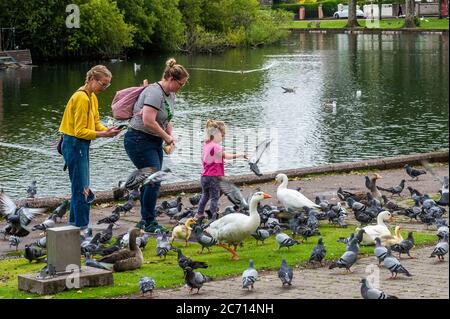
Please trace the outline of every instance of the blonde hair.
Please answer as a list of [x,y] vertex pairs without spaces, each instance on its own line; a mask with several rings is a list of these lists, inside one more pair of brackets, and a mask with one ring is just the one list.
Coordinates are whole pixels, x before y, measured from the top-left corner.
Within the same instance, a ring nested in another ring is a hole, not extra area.
[[169,58],[166,62],[166,67],[163,73],[163,74],[162,78],[166,80],[172,77],[173,79],[178,80],[182,80],[186,78],[189,78],[189,74],[185,68],[181,65],[180,64],[176,64],[176,60],[173,58]]
[[206,136],[205,141],[209,142],[213,140],[215,135],[219,133],[221,133],[223,137],[225,135],[226,127],[224,122],[222,121],[218,121],[209,119],[206,123]]
[[90,80],[92,77],[96,80],[100,80],[103,77],[107,77],[112,78],[112,73],[103,65],[97,65],[93,67],[87,72],[86,77],[85,83],[87,84]]

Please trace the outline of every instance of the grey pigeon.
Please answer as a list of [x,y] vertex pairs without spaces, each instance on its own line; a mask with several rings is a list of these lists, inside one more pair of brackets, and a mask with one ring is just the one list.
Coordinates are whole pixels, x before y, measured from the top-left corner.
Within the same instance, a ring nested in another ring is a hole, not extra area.
[[182,269],[186,269],[184,268],[188,267],[192,269],[204,268],[208,268],[208,266],[206,262],[197,261],[193,260],[188,257],[184,256],[180,248],[174,248],[175,252],[176,250],[178,254],[177,260],[178,258],[178,264]]
[[50,215],[49,218],[44,221],[40,224],[33,226],[32,230],[38,230],[45,231],[50,228],[52,228],[56,226],[56,221],[57,215]]
[[45,236],[35,241],[33,244],[38,247],[42,248],[46,248],[46,241],[47,237]]
[[21,241],[20,237],[16,236],[10,236],[8,240],[9,240],[9,246],[11,249],[11,246],[16,247],[16,251],[18,248],[18,246]]
[[349,237],[345,238],[346,237],[340,237],[337,242],[345,243],[347,246],[354,237],[355,239],[355,237],[354,233],[351,233]]
[[361,294],[364,299],[398,299],[398,297],[391,295],[389,295],[378,289],[371,287],[368,282],[367,279],[362,279],[361,282]]
[[156,169],[153,167],[144,167],[146,168],[137,169],[132,172],[128,177],[126,182],[119,188],[123,189],[132,190],[139,189],[147,178],[156,172]]
[[101,232],[100,239],[99,237],[99,242],[102,244],[108,243],[112,238],[113,233],[112,229],[114,225],[112,222],[111,224],[109,224],[107,228]]
[[401,196],[400,195],[403,190],[405,186],[405,181],[406,180],[402,179],[399,184],[399,185],[393,187],[385,188],[378,186],[376,186],[378,190],[380,190],[388,192],[392,194],[392,196],[395,195]]
[[172,172],[169,168],[165,168],[167,169],[160,170],[152,174],[145,179],[143,183],[143,186],[150,185],[152,185],[156,183],[161,183],[159,182],[165,181],[169,179],[173,176]]
[[447,254],[449,250],[448,237],[444,237],[446,238],[441,239],[438,244],[437,244],[433,250],[433,251],[430,256],[430,258],[436,257],[437,256],[439,261],[444,261],[444,255],[446,255]]
[[258,144],[254,153],[248,162],[251,170],[258,176],[262,176],[262,174],[259,169],[258,164],[263,154],[269,146],[272,140],[268,139],[267,139]]
[[46,255],[46,251],[43,249],[33,245],[25,245],[24,257],[31,263],[34,260],[38,262],[42,261],[45,257]]
[[287,247],[288,248],[299,243],[298,241],[293,239],[286,234],[281,232],[281,230],[278,226],[274,231],[276,235],[275,238],[279,246],[279,249],[283,247]]
[[295,93],[295,89],[294,88],[284,87],[280,87],[285,91],[282,93]]
[[164,260],[166,257],[167,252],[172,249],[172,245],[170,244],[167,236],[165,232],[161,232],[158,230],[159,231],[156,238],[156,256],[161,257],[165,256],[164,257]]
[[98,226],[100,224],[112,224],[117,222],[120,218],[120,213],[115,210],[114,210],[111,215],[101,219],[97,222]]
[[264,241],[271,236],[271,231],[266,229],[258,228],[255,232],[250,235],[256,239],[256,245],[258,245],[258,241],[261,241],[264,245]]
[[56,208],[55,208],[53,212],[51,213],[55,215],[61,220],[62,218],[66,213],[70,203],[69,200],[65,200]]
[[391,275],[390,279],[395,279],[400,272],[400,274],[404,274],[408,277],[412,276],[404,266],[402,266],[400,262],[396,258],[391,255],[391,251],[392,250],[388,249],[386,256],[384,260],[384,267],[388,269],[391,273]]
[[195,225],[193,231],[198,243],[202,246],[202,250],[198,253],[202,253],[205,248],[210,252],[210,247],[216,244],[218,242],[213,237],[204,232],[202,227],[198,225]]
[[185,282],[190,289],[189,293],[191,293],[193,289],[197,289],[197,293],[198,295],[199,291],[203,285],[203,284],[212,280],[213,279],[199,272],[195,272],[191,267],[186,267],[183,269],[185,276]]
[[354,265],[357,260],[358,256],[358,240],[355,238],[353,238],[348,245],[347,250],[338,260],[332,263],[329,267],[329,269],[332,269],[337,267],[340,268],[346,268],[347,272],[351,272],[350,268]]
[[199,203],[202,195],[200,194],[197,194],[193,195],[193,196],[189,198],[189,202],[190,202],[192,206],[197,206]]
[[322,266],[323,264],[323,259],[325,258],[326,254],[326,250],[323,244],[323,239],[324,238],[320,237],[317,244],[314,248],[311,254],[308,262],[311,263],[319,262]]
[[108,266],[108,264],[100,262],[91,258],[91,255],[88,251],[85,255],[85,264],[87,267],[91,267],[100,269],[109,270],[111,266]]
[[379,266],[384,260],[387,255],[388,250],[386,247],[382,246],[381,241],[379,237],[376,237],[375,240],[375,246],[374,253],[376,257],[378,260]]
[[219,184],[221,190],[234,205],[238,207],[242,210],[247,210],[249,207],[247,200],[244,198],[240,190],[237,186],[230,182],[229,181],[221,180]]
[[416,180],[418,180],[418,177],[423,174],[424,174],[428,173],[424,170],[421,170],[415,169],[411,166],[408,164],[407,163],[404,167],[408,175]]
[[407,238],[403,240],[399,243],[391,246],[391,250],[399,253],[399,259],[401,258],[401,254],[405,254],[405,253],[411,258],[415,258],[410,255],[410,250],[414,247],[414,243],[413,232],[409,232]]
[[36,181],[32,181],[30,185],[28,187],[26,191],[27,191],[27,198],[34,198],[37,193],[37,188]]
[[150,277],[147,277],[141,276],[139,283],[138,284],[140,292],[141,290],[142,295],[144,295],[149,292],[150,292],[151,295],[153,295],[153,290],[155,289],[156,285],[156,283],[154,279]]
[[247,288],[248,290],[253,289],[254,289],[254,284],[256,281],[258,277],[258,273],[254,267],[254,263],[252,259],[251,261],[250,259],[248,268],[243,272],[242,277],[242,287],[243,289]]
[[279,269],[277,271],[278,276],[280,279],[282,283],[283,288],[286,284],[290,286],[292,285],[293,274],[293,270],[287,264],[286,260],[282,258],[282,262]]

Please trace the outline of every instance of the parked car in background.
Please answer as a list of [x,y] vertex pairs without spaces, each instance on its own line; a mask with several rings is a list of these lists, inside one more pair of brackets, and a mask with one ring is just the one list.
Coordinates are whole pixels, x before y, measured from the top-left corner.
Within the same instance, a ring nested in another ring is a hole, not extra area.
[[[333,16],[335,19],[348,18],[348,8],[345,8],[345,9],[338,11],[336,11],[333,15]],[[362,10],[358,9],[356,11],[357,18],[365,18],[364,13]]]

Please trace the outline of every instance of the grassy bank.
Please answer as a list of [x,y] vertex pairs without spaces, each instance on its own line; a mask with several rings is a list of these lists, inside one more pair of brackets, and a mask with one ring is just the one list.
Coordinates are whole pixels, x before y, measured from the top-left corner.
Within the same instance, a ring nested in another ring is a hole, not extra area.
[[[337,20],[333,19],[334,20],[311,20],[291,21],[285,28],[294,29],[319,28],[323,29],[332,28],[344,28],[347,23],[346,19]],[[432,17],[432,18],[425,18],[420,21],[420,25],[416,28],[425,30],[428,29],[436,29],[449,30],[449,19],[440,19]],[[404,19],[392,18],[394,19],[384,19],[380,21],[380,28],[385,29],[392,29],[401,28],[404,23]],[[366,19],[358,19],[359,24],[364,28],[366,25]],[[320,26],[318,27],[315,25],[320,21]]]
[[[273,236],[263,244],[256,246],[254,238],[249,238],[244,243],[244,247],[238,249],[240,260],[236,262],[230,261],[230,253],[218,247],[214,247],[211,254],[198,255],[199,245],[192,242],[187,249],[182,248],[185,254],[196,260],[208,262],[209,268],[200,271],[216,279],[225,278],[229,276],[241,275],[243,270],[247,268],[249,258],[253,259],[258,270],[272,270],[278,268],[282,258],[285,258],[290,266],[301,265],[307,261],[313,248],[317,242],[317,237],[311,238],[306,242],[288,249],[284,248],[278,251],[278,246]],[[114,285],[106,287],[90,288],[84,288],[78,291],[68,291],[50,296],[45,296],[44,298],[108,298],[139,293],[137,284],[141,275],[151,276],[156,280],[157,289],[181,286],[184,284],[183,274],[177,263],[176,254],[172,252],[168,254],[167,259],[163,260],[155,256],[155,241],[152,237],[144,251],[145,263],[141,269],[130,272],[114,274]],[[27,260],[23,258],[12,259],[0,261],[0,298],[42,298],[41,296],[22,292],[17,290],[17,275],[35,272],[42,268],[44,264],[29,264]],[[338,237],[347,237],[354,229],[353,225],[346,229],[337,228],[324,224],[320,228],[327,251],[326,260],[336,260],[345,250],[345,245],[337,242]],[[415,233],[416,246],[436,243],[436,236],[432,233]],[[373,255],[373,247],[362,247],[360,251],[361,255]],[[183,247],[182,242],[176,242],[174,246]],[[402,234],[406,238],[406,231]]]

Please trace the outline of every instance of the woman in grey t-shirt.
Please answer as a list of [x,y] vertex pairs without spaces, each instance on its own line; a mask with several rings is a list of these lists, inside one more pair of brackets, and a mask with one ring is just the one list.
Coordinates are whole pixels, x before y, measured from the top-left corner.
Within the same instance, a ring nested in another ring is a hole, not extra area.
[[[162,169],[163,155],[162,145],[164,141],[168,145],[174,145],[175,143],[172,133],[172,120],[174,109],[175,93],[183,87],[189,78],[189,74],[184,67],[176,63],[175,59],[171,58],[166,62],[166,66],[162,78],[159,82],[149,85],[140,95],[134,106],[134,115],[130,122],[129,128],[125,136],[124,143],[125,149],[130,159],[138,169],[146,167],[153,167],[157,170]],[[141,195],[141,221],[135,226],[151,233],[162,228],[156,221],[155,206],[159,194],[160,182],[153,185],[148,185],[143,188]]]

